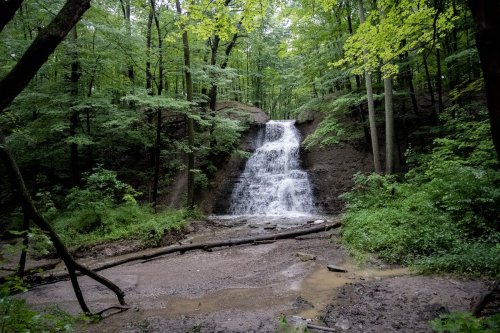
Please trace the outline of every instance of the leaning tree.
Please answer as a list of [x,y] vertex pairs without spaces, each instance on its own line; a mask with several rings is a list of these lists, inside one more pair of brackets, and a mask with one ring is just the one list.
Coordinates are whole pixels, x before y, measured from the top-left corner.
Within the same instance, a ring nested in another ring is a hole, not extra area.
[[[42,29],[17,63],[0,81],[0,115],[10,104],[25,88],[48,58],[89,8],[91,0],[67,0],[58,13],[48,25]],[[26,186],[18,166],[6,144],[4,136],[0,132],[0,159],[4,164],[14,192],[19,200],[26,220],[31,221],[48,235],[60,257],[66,266],[76,297],[83,312],[90,313],[83,296],[77,277],[77,271],[91,278],[105,286],[115,293],[121,306],[125,306],[124,293],[119,287],[109,280],[75,261],[64,244],[49,223],[37,210]],[[16,11],[21,5],[23,1],[0,1],[0,33],[3,28],[13,17]]]

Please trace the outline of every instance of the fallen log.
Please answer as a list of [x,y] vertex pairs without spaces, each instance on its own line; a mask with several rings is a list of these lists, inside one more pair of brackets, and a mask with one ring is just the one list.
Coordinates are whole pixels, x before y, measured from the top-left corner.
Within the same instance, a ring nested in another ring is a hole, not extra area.
[[[303,235],[327,231],[341,226],[340,222],[329,224],[321,224],[315,225],[302,229],[294,230],[278,233],[250,237],[211,242],[184,245],[161,248],[145,254],[141,254],[134,256],[130,256],[119,260],[101,263],[90,268],[95,272],[136,261],[149,261],[154,258],[165,255],[178,252],[183,254],[189,251],[198,250],[202,250],[206,251],[213,248],[220,247],[229,247],[238,245],[249,244],[260,245],[270,241],[274,241],[282,239],[288,239]],[[42,281],[50,283],[55,282],[69,278],[68,272],[61,272],[61,273],[42,276]]]

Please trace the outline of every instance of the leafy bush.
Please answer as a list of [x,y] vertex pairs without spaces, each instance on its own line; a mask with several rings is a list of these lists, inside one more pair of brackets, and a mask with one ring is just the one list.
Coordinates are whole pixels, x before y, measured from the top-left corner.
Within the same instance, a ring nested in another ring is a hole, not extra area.
[[27,306],[26,301],[11,296],[11,294],[26,291],[26,284],[18,277],[7,278],[0,288],[0,332],[72,332],[75,325],[79,321],[85,318],[75,318],[63,311],[57,307],[50,307],[38,312],[31,309]]
[[187,214],[185,210],[168,211],[155,214],[151,208],[134,205],[123,205],[116,207],[105,205],[101,206],[97,209],[89,208],[66,212],[53,222],[54,227],[66,244],[71,247],[76,247],[82,245],[94,245],[108,241],[112,241],[122,239],[134,239],[139,240],[148,245],[157,245],[163,235],[168,231],[173,229],[178,230],[183,228]]
[[498,222],[500,214],[500,173],[495,166],[497,162],[491,158],[494,151],[489,138],[489,129],[485,121],[456,120],[448,122],[449,135],[444,139],[436,139],[432,154],[419,156],[411,155],[409,160],[415,165],[400,181],[393,176],[369,175],[356,175],[354,189],[343,196],[347,203],[347,210],[344,216],[343,240],[350,250],[359,256],[367,253],[376,253],[383,259],[393,263],[411,264],[423,271],[430,272],[440,271],[476,275],[500,276],[500,246],[500,232]]
[[105,169],[99,166],[93,169],[93,173],[87,175],[85,179],[85,184],[83,188],[77,187],[73,188],[66,199],[68,209],[73,209],[93,207],[104,205],[116,205],[126,203],[136,204],[135,198],[141,194],[136,191],[129,185],[118,180],[116,172]]
[[[83,186],[73,188],[66,199],[66,209],[59,210],[52,219],[52,224],[66,245],[70,247],[77,247],[81,245],[92,245],[122,239],[134,239],[142,241],[146,245],[157,245],[165,233],[172,229],[182,229],[188,214],[185,210],[169,211],[156,213],[148,206],[140,206],[134,198],[140,194],[131,186],[117,179],[115,172],[98,167],[86,177]],[[43,254],[52,250],[51,244],[44,237],[32,238],[32,247],[36,248],[39,253]]]
[[490,317],[480,318],[475,317],[470,313],[454,312],[456,313],[444,314],[438,318],[431,321],[431,327],[438,333],[492,333],[500,331],[500,314],[497,314]]

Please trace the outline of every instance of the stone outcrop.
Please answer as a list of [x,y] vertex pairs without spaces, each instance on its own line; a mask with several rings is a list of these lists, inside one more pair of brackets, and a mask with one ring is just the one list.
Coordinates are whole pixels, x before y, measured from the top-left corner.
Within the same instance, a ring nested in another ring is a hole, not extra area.
[[[344,203],[338,196],[350,190],[353,185],[353,175],[358,172],[368,172],[372,171],[371,157],[368,153],[357,149],[352,144],[346,143],[342,143],[338,145],[333,145],[325,148],[315,147],[309,150],[302,149],[301,153],[302,167],[308,172],[311,183],[316,205],[321,213],[328,214],[336,214],[342,211]],[[322,114],[318,112],[308,112],[306,117],[299,118],[296,124],[303,138],[314,132],[322,118]]]

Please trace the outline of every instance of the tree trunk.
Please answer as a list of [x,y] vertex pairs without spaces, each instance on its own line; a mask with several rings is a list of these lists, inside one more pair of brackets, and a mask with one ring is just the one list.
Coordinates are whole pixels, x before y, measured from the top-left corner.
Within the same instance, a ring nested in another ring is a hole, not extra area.
[[40,32],[18,62],[0,82],[0,114],[28,84],[55,49],[85,12],[90,8],[90,0],[67,0],[63,7],[51,22],[44,28]]
[[[220,42],[220,38],[218,35],[214,35],[212,39],[210,44],[211,46],[211,59],[210,64],[211,66],[215,66],[217,62],[217,55],[218,49]],[[211,81],[212,79],[209,95],[209,107],[212,112],[214,112],[216,108],[217,90],[217,84],[212,76]]]
[[429,70],[426,56],[424,54],[423,59],[423,63],[425,71],[428,88],[429,96],[430,94],[431,104],[431,123],[436,126],[438,122],[437,109],[438,108],[436,104],[432,82]]
[[500,161],[500,64],[500,44],[497,37],[500,36],[500,2],[495,0],[469,0],[468,3],[472,12],[477,31],[475,36],[483,73],[488,107],[490,119],[493,142],[497,153],[497,157]]
[[[70,80],[70,92],[74,99],[78,98],[79,89],[78,85],[81,74],[80,71],[80,63],[78,57],[78,42],[77,44],[78,37],[77,30],[77,26],[75,25],[72,30],[72,40],[73,44],[71,69]],[[70,145],[70,162],[72,175],[73,185],[75,186],[79,185],[80,181],[79,159],[78,152],[78,145],[73,141]],[[79,116],[77,111],[71,110],[69,129],[69,133],[70,137],[75,137],[76,133],[79,123]]]
[[[195,186],[194,179],[194,122],[191,117],[187,117],[187,131],[189,152],[188,153],[188,171],[187,205],[190,209],[194,208],[194,195],[195,191],[194,186]],[[183,47],[185,71],[186,88],[187,102],[193,102],[193,86],[191,73],[190,54],[188,35],[188,31],[184,29],[182,36],[183,42]],[[178,15],[182,15],[182,11],[180,1],[176,0],[176,7]]]
[[[375,112],[373,94],[372,81],[371,74],[365,71],[365,78],[367,94],[368,107],[369,115],[370,133],[372,146],[372,150],[374,165],[374,169],[376,173],[381,173],[381,168],[379,152],[378,139],[376,124]],[[363,23],[365,22],[365,15],[363,5],[363,0],[358,0],[360,22]]]
[[157,122],[156,133],[155,156],[155,167],[154,172],[153,195],[152,199],[153,205],[156,209],[157,203],[159,183],[159,175],[161,160],[161,133],[162,117],[162,113],[159,108],[157,111]]
[[394,162],[394,122],[393,103],[392,78],[384,78],[385,110],[386,136],[386,174],[393,174]]
[[[207,251],[213,248],[220,247],[228,247],[247,244],[264,244],[270,241],[275,241],[283,239],[289,239],[320,232],[324,232],[341,227],[339,221],[331,224],[326,224],[310,225],[305,228],[297,229],[276,233],[260,235],[256,235],[244,238],[231,239],[200,243],[166,247],[152,250],[147,253],[130,256],[115,261],[98,263],[93,269],[95,271],[99,271],[113,267],[136,261],[144,261],[168,254],[179,252],[180,254],[184,254],[187,252],[197,250],[203,250]],[[69,274],[63,273],[56,276],[51,277],[58,279],[67,278]]]
[[436,54],[437,74],[436,81],[438,100],[438,105],[437,110],[438,114],[442,113],[443,111],[443,101],[442,76],[441,55],[440,49],[436,49]]
[[[131,7],[130,0],[120,0],[121,7],[127,33],[127,36],[130,41],[132,35],[131,22]],[[128,63],[127,73],[128,77],[131,83],[133,84],[135,80],[135,76],[134,69],[132,63]]]
[[17,272],[17,276],[21,278],[24,276],[26,263],[27,253],[28,248],[29,244],[29,236],[30,222],[30,218],[27,210],[24,206],[23,209],[23,224],[22,229],[24,233],[23,236],[23,240],[21,253]]
[[152,32],[153,11],[152,7],[149,12],[148,17],[146,37],[146,68],[145,72],[146,76],[146,88],[148,95],[152,95],[153,94],[152,89],[152,84],[151,61],[151,44],[152,36],[151,38]]
[[163,79],[164,74],[163,51],[163,39],[161,35],[161,30],[159,18],[159,13],[156,7],[155,0],[151,0],[151,8],[153,12],[153,15],[157,32],[158,40],[158,57],[159,55],[158,64],[159,68],[158,69],[158,84],[157,88],[158,96],[161,96],[164,88],[164,77]]
[[5,26],[14,16],[16,11],[21,7],[23,0],[8,0],[6,1],[0,1],[0,32],[2,31]]

